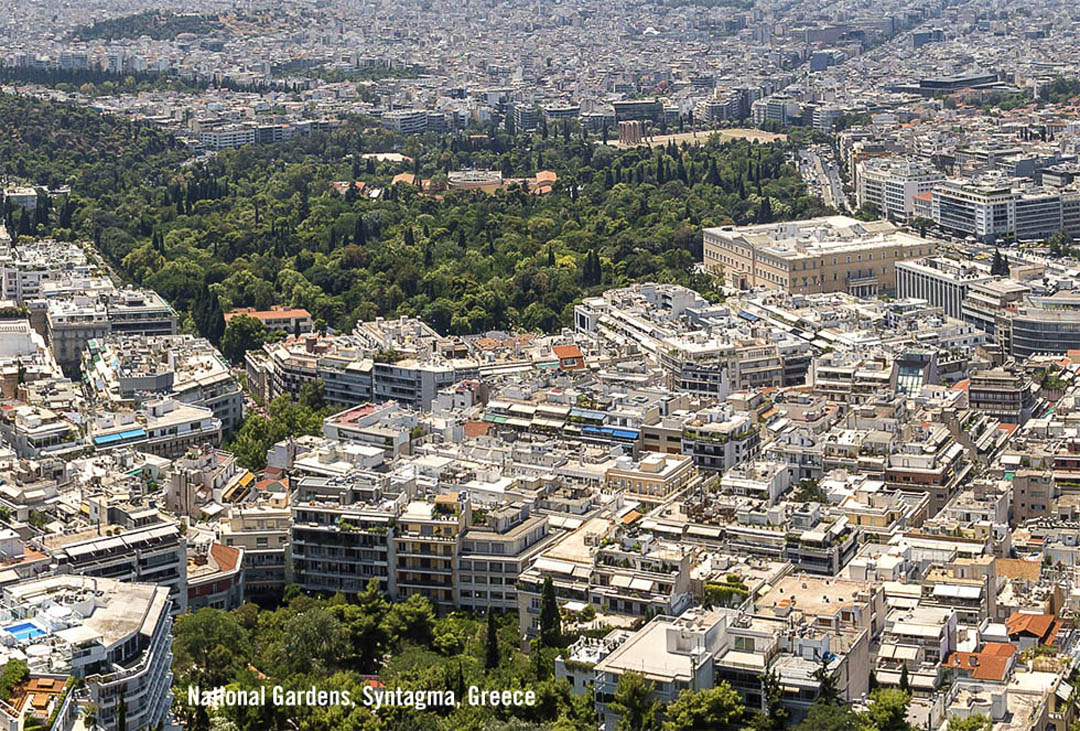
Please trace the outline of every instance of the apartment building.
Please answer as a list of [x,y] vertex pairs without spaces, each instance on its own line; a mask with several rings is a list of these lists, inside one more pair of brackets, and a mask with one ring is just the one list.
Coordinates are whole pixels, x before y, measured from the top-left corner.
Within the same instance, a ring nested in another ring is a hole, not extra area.
[[404,357],[394,350],[375,351],[347,341],[343,343],[322,342],[314,338],[301,339],[265,345],[262,350],[249,351],[245,359],[249,381],[262,399],[267,401],[285,393],[295,398],[305,383],[323,381],[325,401],[335,405],[350,406],[371,401],[393,401],[419,409],[429,409],[438,391],[465,378],[477,376],[477,364],[471,360],[447,359],[432,355],[420,358]]
[[244,593],[245,598],[254,599],[280,596],[286,585],[293,582],[289,543],[291,516],[289,491],[268,492],[268,498],[255,504],[233,505],[215,528],[217,540],[229,547],[241,548],[244,552],[242,566]]
[[653,686],[651,700],[667,706],[684,690],[707,690],[714,687],[714,660],[724,647],[728,638],[726,630],[730,617],[726,612],[696,608],[688,610],[679,617],[661,616],[654,619],[604,657],[594,668],[596,709],[605,731],[616,731],[621,717],[610,708],[620,677],[627,672],[641,673]]
[[1031,417],[1035,402],[1034,386],[1029,376],[1015,369],[998,368],[990,370],[984,370],[973,373],[968,384],[968,397],[970,408],[988,415],[1004,424],[1023,425]]
[[1024,296],[1031,291],[1028,286],[1009,279],[997,279],[971,283],[961,303],[961,318],[994,337],[997,342],[1005,346],[1005,351],[1010,353],[1009,342],[1011,335],[1011,317],[1017,306],[1023,303]]
[[455,608],[458,597],[458,558],[470,519],[471,506],[467,492],[436,495],[430,500],[415,500],[408,502],[398,517],[394,533],[394,570],[396,577],[396,598],[401,600],[416,593],[429,599],[438,610],[447,611]]
[[143,582],[167,588],[173,614],[183,614],[187,608],[187,593],[186,570],[187,565],[186,542],[178,524],[147,518],[138,525],[124,526],[107,526],[106,531],[96,528],[75,533],[50,536],[43,540],[43,549],[56,563],[60,572],[92,577],[101,577],[128,582]]
[[[21,305],[43,297],[43,285],[69,278],[89,280],[93,270],[82,248],[75,244],[46,239],[32,242],[21,243],[16,247],[12,247],[7,239],[7,250],[0,253],[0,296]],[[0,241],[5,239],[0,233]]]
[[762,441],[760,428],[745,414],[737,414],[723,420],[707,422],[700,419],[692,419],[683,426],[681,436],[681,453],[690,457],[696,470],[712,472],[722,472],[752,459],[759,453]]
[[105,339],[89,341],[83,354],[81,368],[84,375],[84,389],[94,403],[106,408],[137,408],[152,398],[170,397],[179,402],[208,408],[221,423],[223,434],[231,434],[243,419],[243,396],[239,385],[219,352],[205,339],[187,335],[138,336],[114,334]]
[[139,411],[103,412],[98,414],[91,429],[90,440],[96,450],[102,451],[131,446],[152,454],[167,457],[179,457],[191,448],[198,448],[204,445],[218,446],[222,441],[222,423],[209,408],[180,403],[170,397],[145,402]]
[[50,456],[70,456],[85,448],[86,443],[76,423],[53,410],[22,404],[6,410],[0,414],[0,433],[19,458],[44,458]]
[[559,604],[572,611],[580,611],[590,604],[598,613],[614,615],[621,622],[657,614],[677,616],[689,607],[693,600],[690,584],[689,563],[682,558],[688,548],[676,543],[646,542],[634,546],[635,540],[628,537],[619,542],[616,523],[610,518],[593,517],[580,526],[561,535],[550,545],[545,547],[520,575],[517,586],[519,629],[523,637],[535,637],[538,631],[541,593],[545,578],[551,576]]
[[101,339],[112,333],[132,335],[168,335],[177,333],[177,317],[175,311],[157,294],[149,290],[128,290],[95,297],[83,295],[48,300],[45,320],[46,337],[57,363],[68,372],[77,370],[84,348],[91,339]]
[[974,266],[943,257],[928,257],[923,259],[900,262],[896,265],[897,298],[902,299],[913,298],[923,300],[936,307],[940,307],[946,316],[962,319],[962,307],[964,299],[973,285],[996,280],[988,272]]
[[345,444],[372,447],[382,450],[389,459],[409,453],[412,429],[419,425],[416,414],[399,408],[393,401],[384,403],[356,406],[330,416],[323,420],[323,437]]
[[928,493],[930,497],[930,513],[935,516],[951,499],[971,469],[971,464],[963,446],[953,439],[944,425],[932,424],[927,428],[913,429],[909,434],[905,434],[897,450],[889,453],[886,458],[884,479],[891,488],[910,493]]
[[473,508],[473,524],[464,535],[458,557],[457,588],[457,606],[463,609],[516,611],[518,606],[516,583],[518,575],[525,570],[532,559],[551,539],[548,516],[533,515],[526,504],[515,503],[488,510]]
[[249,483],[254,479],[254,475],[241,469],[231,453],[207,447],[190,450],[172,463],[165,491],[165,507],[174,514],[195,517],[200,516],[202,507],[210,502],[224,500],[227,489],[243,478]]
[[770,121],[775,122],[782,126],[785,126],[800,118],[800,103],[788,95],[776,94],[769,97],[753,101],[750,105],[750,116],[756,126]]
[[402,134],[408,135],[417,134],[422,134],[428,130],[428,111],[421,109],[400,109],[386,112],[382,114],[381,119],[383,125]]
[[[976,179],[952,179],[937,184],[932,191],[932,216],[936,224],[948,230],[986,242],[992,242],[1001,238],[1028,239],[1045,238],[1065,229],[1061,191],[1040,188],[1009,178],[988,176]],[[1080,231],[1066,231],[1075,237]]]
[[245,596],[243,563],[245,558],[244,549],[231,547],[216,543],[200,544],[190,550],[187,568],[187,595],[189,611],[194,612],[201,608],[206,607],[228,611],[238,608],[243,603]]
[[76,704],[83,708],[93,705],[98,728],[116,729],[120,703],[124,704],[128,728],[156,728],[171,722],[172,692],[172,621],[168,588],[147,583],[134,583],[111,578],[61,575],[24,581],[2,588],[3,603],[9,619],[26,628],[21,635],[14,636],[16,645],[25,650],[32,644],[36,650],[28,654],[31,673],[65,673],[85,681],[84,691],[68,693],[64,708],[58,710],[57,719],[70,718],[70,707]]
[[860,208],[868,204],[875,206],[884,217],[903,222],[914,216],[915,196],[931,192],[936,184],[945,180],[945,176],[932,166],[915,160],[891,158],[872,158],[857,164],[855,172],[856,202]]
[[758,287],[783,290],[798,294],[845,292],[862,297],[895,292],[895,262],[932,255],[937,248],[936,242],[900,230],[888,221],[862,222],[846,216],[832,216],[785,223],[704,229],[704,265],[710,269],[723,272],[727,282],[744,289]]
[[107,308],[104,303],[92,298],[78,297],[73,299],[51,300],[47,304],[46,323],[46,339],[58,364],[67,372],[73,372],[78,366],[84,348],[91,339],[102,339],[111,332]]
[[885,631],[879,648],[875,677],[881,685],[898,687],[903,673],[903,666],[907,667],[910,687],[916,696],[928,696],[940,688],[944,680],[942,663],[957,647],[957,631],[958,621],[956,612],[953,608],[916,606],[910,609],[894,609],[889,612],[885,624]]
[[294,582],[307,591],[353,595],[363,592],[372,578],[378,582],[380,591],[395,598],[400,594],[396,582],[396,520],[412,496],[406,485],[392,485],[386,475],[357,472],[345,478],[330,479],[311,477],[301,479],[292,498],[289,546]]
[[696,471],[690,456],[661,453],[648,453],[636,461],[631,456],[621,456],[616,458],[614,465],[605,472],[605,485],[610,489],[623,490],[627,496],[648,503],[658,503],[692,483],[696,477]]
[[105,304],[111,332],[119,335],[158,336],[176,334],[178,321],[176,312],[162,297],[152,290],[146,289],[124,289],[106,296]]

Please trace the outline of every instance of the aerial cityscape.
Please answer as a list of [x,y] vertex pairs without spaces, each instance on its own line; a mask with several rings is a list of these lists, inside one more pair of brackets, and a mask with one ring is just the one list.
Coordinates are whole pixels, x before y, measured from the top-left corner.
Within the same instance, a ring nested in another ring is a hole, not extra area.
[[1080,731],[1080,4],[1066,0],[548,0],[197,0],[177,6],[149,0],[0,0],[0,727],[7,731],[782,731]]

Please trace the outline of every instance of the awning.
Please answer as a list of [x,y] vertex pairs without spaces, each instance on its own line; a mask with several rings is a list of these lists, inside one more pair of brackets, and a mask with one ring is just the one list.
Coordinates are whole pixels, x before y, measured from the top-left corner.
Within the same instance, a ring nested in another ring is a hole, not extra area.
[[632,581],[631,577],[619,574],[613,577],[611,581],[611,585],[617,588],[630,588]]
[[650,592],[654,590],[655,586],[655,582],[650,580],[639,578],[634,578],[630,584],[630,588],[637,591]]

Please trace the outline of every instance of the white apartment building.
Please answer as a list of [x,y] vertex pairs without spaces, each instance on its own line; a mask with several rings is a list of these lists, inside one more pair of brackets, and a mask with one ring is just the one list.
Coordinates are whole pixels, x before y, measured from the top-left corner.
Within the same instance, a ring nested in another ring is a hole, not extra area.
[[945,180],[945,175],[931,166],[914,161],[891,158],[872,158],[856,164],[856,200],[859,207],[869,203],[875,205],[884,217],[904,222],[914,215],[915,196],[932,191],[935,184]]
[[209,408],[180,403],[170,397],[146,402],[140,411],[104,412],[97,416],[91,442],[97,451],[101,451],[123,446],[132,446],[139,450],[166,457],[178,457],[190,448],[207,444],[215,446],[221,443],[222,425]]
[[962,302],[973,284],[984,283],[996,279],[988,272],[974,266],[969,266],[945,257],[929,257],[922,259],[896,263],[897,298],[902,300],[908,298],[924,300],[933,306],[941,308],[946,316],[962,319]]
[[404,134],[421,134],[427,130],[428,122],[428,112],[424,110],[395,110],[383,114],[381,118],[384,126]]
[[186,554],[186,539],[180,533],[180,526],[176,523],[157,522],[126,530],[116,526],[106,526],[115,530],[110,537],[96,529],[86,530],[79,533],[51,536],[44,541],[45,552],[57,563],[59,572],[94,577],[106,577],[127,582],[145,582],[166,588],[173,613],[181,614],[187,609]]
[[146,583],[130,583],[109,578],[61,575],[20,582],[3,588],[1,615],[5,621],[7,640],[0,653],[5,657],[28,656],[20,650],[38,648],[29,658],[31,672],[73,676],[87,681],[85,687],[68,694],[57,718],[70,718],[73,706],[96,706],[97,728],[116,729],[119,704],[125,703],[128,728],[157,728],[171,726],[172,682],[172,622],[168,588]]
[[227,546],[245,550],[242,571],[245,597],[278,596],[293,579],[289,551],[289,538],[291,515],[288,492],[270,493],[270,500],[253,505],[231,506],[228,514],[216,527],[218,540]]
[[[1030,239],[1045,238],[1065,229],[1062,192],[1038,187],[1000,176],[989,176],[975,180],[948,180],[937,184],[932,191],[932,215],[934,222],[943,228],[959,233],[972,236],[980,241],[991,242],[1001,238]],[[1067,231],[1075,236],[1079,231]]]
[[91,340],[83,354],[82,369],[86,391],[98,404],[114,407],[135,408],[150,399],[170,396],[181,402],[209,408],[222,423],[223,430],[228,433],[238,426],[243,416],[243,397],[239,386],[219,352],[205,339],[187,335],[139,336],[113,336],[103,341]]

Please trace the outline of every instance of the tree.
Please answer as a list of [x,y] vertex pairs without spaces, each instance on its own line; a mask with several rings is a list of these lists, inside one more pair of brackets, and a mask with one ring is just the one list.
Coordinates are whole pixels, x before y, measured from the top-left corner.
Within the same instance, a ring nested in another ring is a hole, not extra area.
[[783,704],[783,692],[778,675],[774,672],[769,672],[761,677],[762,696],[765,706],[765,710],[756,712],[749,727],[756,731],[782,731],[787,728],[787,724],[790,714]]
[[654,698],[654,684],[646,679],[644,675],[629,670],[620,676],[614,696],[609,708],[619,716],[618,731],[659,731],[662,704]]
[[815,702],[811,707],[807,716],[800,724],[794,728],[798,731],[865,731],[860,718],[847,704],[824,704]]
[[[806,195],[796,170],[785,163],[790,143],[754,144],[739,140],[649,151],[588,144],[562,124],[542,145],[536,135],[509,136],[489,127],[487,135],[433,134],[407,139],[387,130],[370,132],[361,118],[348,118],[335,130],[264,146],[250,146],[183,166],[190,154],[173,137],[145,125],[26,96],[0,95],[0,128],[15,131],[0,141],[5,173],[53,187],[72,183],[78,194],[56,202],[56,214],[26,217],[25,231],[89,240],[135,284],[159,291],[194,330],[219,344],[226,328],[219,310],[251,304],[262,309],[274,304],[305,308],[327,328],[346,333],[360,320],[418,314],[438,299],[451,303],[445,319],[452,334],[526,327],[554,331],[571,324],[574,302],[602,283],[617,287],[648,279],[693,286],[696,251],[686,250],[682,230],[717,224],[748,225],[757,219],[808,218],[825,213],[821,201]],[[551,191],[529,196],[517,188],[484,198],[453,191],[437,201],[408,185],[387,187],[391,164],[368,161],[371,187],[383,193],[343,198],[322,182],[343,178],[364,149],[404,149],[409,170],[454,167],[507,169],[511,175],[524,174],[538,159],[559,176]],[[15,233],[24,216],[18,207],[5,217]],[[557,265],[543,267],[549,245]],[[245,274],[243,291],[233,285]]]
[[731,726],[742,716],[745,709],[737,692],[725,681],[713,688],[704,690],[683,690],[665,710],[666,719],[662,731],[693,731],[697,729],[721,729]]
[[995,248],[994,254],[991,266],[991,274],[995,276],[1009,276],[1010,272],[1010,268],[1006,258],[1001,254],[999,250]]
[[497,630],[497,625],[494,610],[488,609],[485,657],[485,666],[488,670],[492,670],[498,667],[500,658],[499,653]]
[[320,379],[319,379],[302,384],[298,396],[298,402],[302,407],[316,411],[324,408],[325,404],[324,398],[325,388],[325,383]]
[[834,705],[840,703],[840,695],[835,676],[830,670],[828,660],[823,657],[818,668],[814,672],[813,677],[819,682],[819,692],[816,701],[825,704]]
[[533,672],[536,682],[542,682],[547,676],[547,668],[546,659],[544,655],[544,647],[538,638],[532,642],[531,649]]
[[12,691],[17,686],[26,681],[29,676],[29,669],[28,665],[24,660],[16,659],[12,659],[7,662],[0,673],[0,699],[6,702],[11,700]]
[[805,503],[814,502],[823,504],[828,502],[828,496],[820,486],[818,480],[812,478],[801,480],[797,485],[791,500],[796,502]]
[[117,708],[117,727],[118,731],[128,731],[127,708],[126,696],[122,690]]
[[323,674],[329,671],[345,653],[350,644],[346,633],[341,623],[328,608],[316,608],[294,615],[283,626],[285,656],[291,673],[310,673]]
[[430,642],[433,636],[434,618],[434,611],[429,600],[419,595],[410,595],[404,602],[399,602],[392,605],[386,619],[386,624],[392,642],[397,643],[405,640],[420,644],[426,644]]
[[964,718],[953,717],[949,719],[947,731],[991,731],[993,727],[993,721],[987,716],[982,714],[978,714]]
[[227,683],[233,673],[250,653],[251,647],[248,634],[232,615],[209,608],[202,608],[191,614],[183,615],[177,618],[174,627],[174,640],[173,649],[176,667],[182,671],[192,671],[209,686]]
[[870,703],[867,710],[863,715],[864,725],[872,731],[913,731],[911,726],[906,719],[908,705],[911,697],[909,693],[896,689],[878,689],[870,694]]
[[906,663],[902,666],[899,681],[899,686],[900,690],[906,693],[910,693],[910,684],[908,667],[907,667]]
[[542,589],[539,624],[539,638],[541,646],[550,647],[558,647],[561,642],[561,619],[557,602],[555,590],[550,574],[545,576]]
[[221,340],[221,350],[223,355],[234,363],[242,363],[247,352],[260,347],[266,342],[268,333],[264,324],[259,320],[248,315],[239,314],[230,318]]

